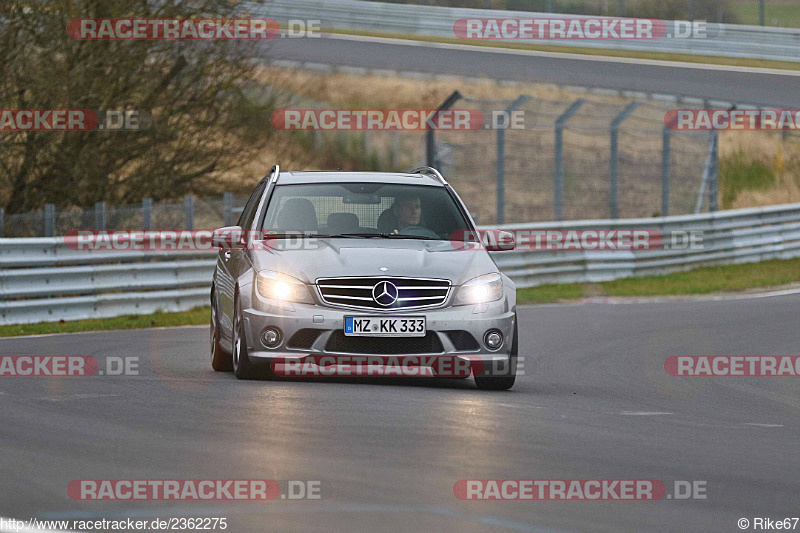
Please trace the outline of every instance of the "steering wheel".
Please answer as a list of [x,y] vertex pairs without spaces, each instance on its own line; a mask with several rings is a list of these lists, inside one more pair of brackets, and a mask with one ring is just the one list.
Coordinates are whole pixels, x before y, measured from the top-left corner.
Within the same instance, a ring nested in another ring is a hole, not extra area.
[[438,239],[441,237],[431,230],[427,228],[420,226],[407,226],[399,231],[399,234],[404,235],[427,237],[433,239]]

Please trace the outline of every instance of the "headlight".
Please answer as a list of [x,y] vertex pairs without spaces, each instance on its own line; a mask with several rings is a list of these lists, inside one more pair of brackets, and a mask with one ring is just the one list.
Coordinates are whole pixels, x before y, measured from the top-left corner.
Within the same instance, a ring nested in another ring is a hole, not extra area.
[[286,302],[313,303],[313,300],[307,286],[299,280],[285,274],[265,270],[258,273],[257,278],[257,289],[260,295],[265,298]]
[[462,305],[486,303],[498,300],[503,296],[503,284],[500,274],[494,273],[476,277],[462,285],[458,291],[455,300],[455,305]]

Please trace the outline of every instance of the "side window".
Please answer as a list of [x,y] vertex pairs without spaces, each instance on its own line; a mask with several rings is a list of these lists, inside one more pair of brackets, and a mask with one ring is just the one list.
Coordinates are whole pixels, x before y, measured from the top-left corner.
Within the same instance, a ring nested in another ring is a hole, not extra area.
[[249,229],[254,219],[259,202],[266,186],[266,182],[261,182],[248,200],[238,221],[237,225],[245,229]]

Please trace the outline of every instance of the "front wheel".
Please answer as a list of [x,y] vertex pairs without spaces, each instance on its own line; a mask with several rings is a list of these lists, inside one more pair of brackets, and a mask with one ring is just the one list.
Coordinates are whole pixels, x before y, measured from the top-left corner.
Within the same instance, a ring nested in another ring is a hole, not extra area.
[[245,326],[239,296],[237,292],[234,299],[233,341],[232,365],[234,375],[239,379],[254,379],[258,377],[257,370],[250,361],[248,356]]
[[518,347],[518,333],[517,318],[515,314],[512,344],[508,367],[500,371],[489,372],[491,375],[487,375],[475,376],[476,387],[480,390],[507,390],[513,387],[516,378]]
[[212,296],[211,308],[210,331],[210,348],[212,368],[217,372],[232,371],[232,357],[224,352],[220,343],[221,333],[219,328],[216,305],[216,298]]

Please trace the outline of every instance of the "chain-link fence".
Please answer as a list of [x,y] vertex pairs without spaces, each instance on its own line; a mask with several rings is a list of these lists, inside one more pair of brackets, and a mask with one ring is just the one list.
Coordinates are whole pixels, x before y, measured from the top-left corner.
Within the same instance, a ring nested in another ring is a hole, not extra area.
[[191,196],[186,196],[183,203],[155,203],[147,197],[138,205],[108,206],[104,203],[98,203],[92,208],[80,208],[58,209],[54,204],[46,204],[43,210],[25,213],[5,215],[0,208],[0,237],[16,238],[66,235],[72,231],[95,229],[100,230],[152,230],[211,229],[235,224],[248,197],[225,192],[222,198],[199,200]]
[[456,93],[443,106],[477,110],[493,122],[512,121],[514,113],[524,118],[522,125],[467,131],[436,131],[429,134],[428,164],[441,168],[482,224],[582,219],[647,217],[685,214],[717,209],[717,179],[716,133],[688,133],[667,129],[663,118],[669,108],[639,101],[612,103],[587,99],[561,100],[522,96],[515,100],[473,99]]

